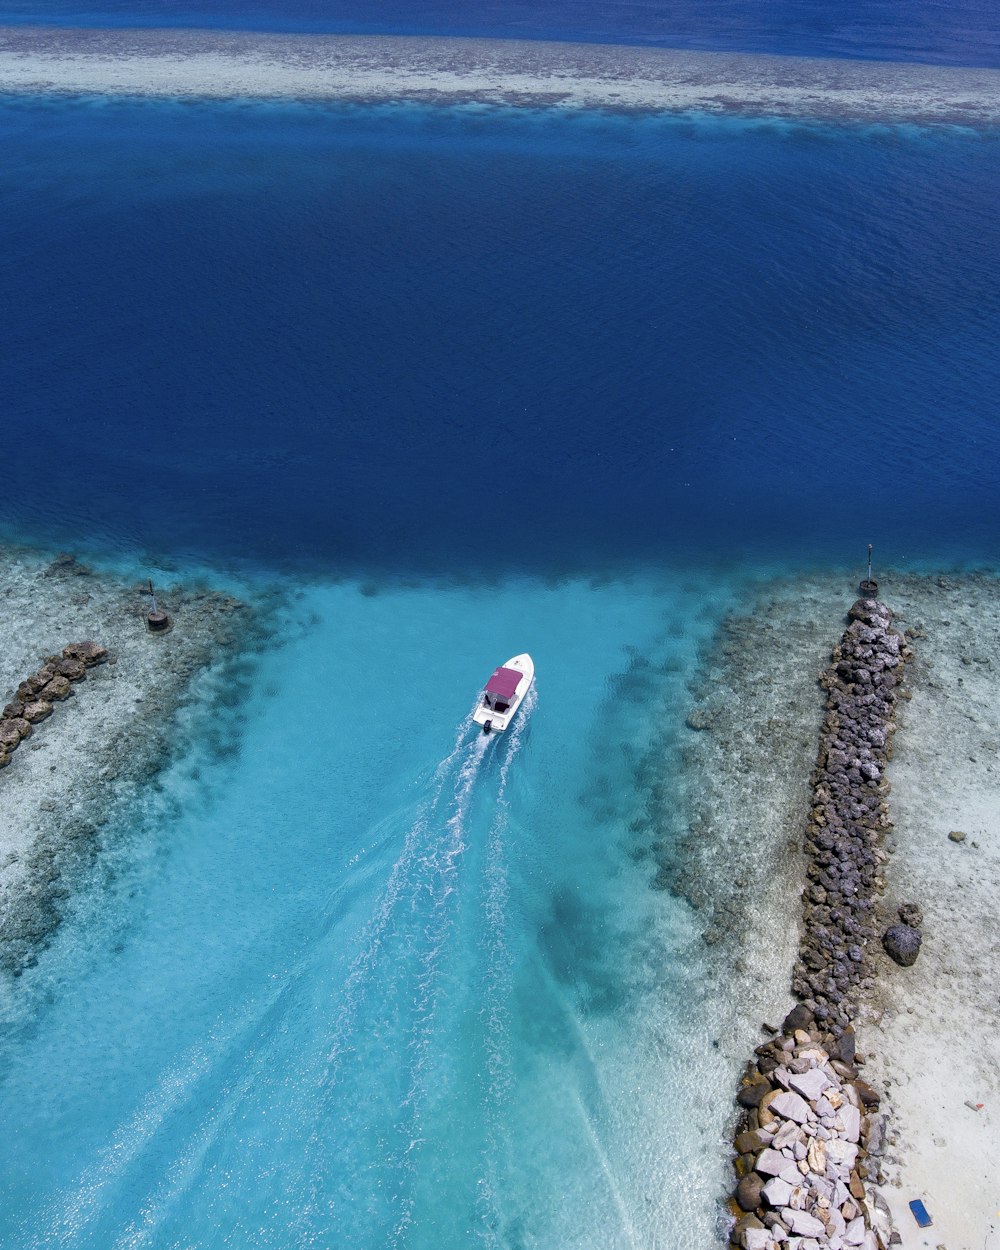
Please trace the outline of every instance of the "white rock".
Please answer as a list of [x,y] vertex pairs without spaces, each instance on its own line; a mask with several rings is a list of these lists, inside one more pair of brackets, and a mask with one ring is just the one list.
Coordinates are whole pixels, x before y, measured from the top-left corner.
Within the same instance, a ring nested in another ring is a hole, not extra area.
[[773,1243],[772,1234],[766,1229],[747,1228],[743,1234],[743,1239],[745,1250],[768,1250]]
[[807,1103],[797,1094],[789,1091],[780,1093],[770,1102],[770,1110],[776,1115],[800,1124],[804,1123],[809,1119],[810,1111]]
[[841,1107],[844,1101],[844,1096],[840,1089],[830,1089],[825,1093],[824,1097],[835,1110]]
[[861,1118],[858,1109],[850,1105],[845,1105],[840,1112],[840,1117],[844,1125],[842,1135],[848,1142],[855,1143],[859,1141]]
[[762,1191],[770,1206],[775,1208],[788,1205],[793,1192],[793,1186],[779,1177],[775,1176],[765,1185]]
[[819,1068],[812,1068],[801,1074],[791,1074],[789,1078],[789,1086],[809,1101],[814,1101],[830,1087],[830,1082]]
[[828,1062],[829,1056],[827,1052],[817,1045],[813,1045],[802,1049],[799,1053],[799,1057],[807,1059],[816,1066],[820,1066]]
[[790,1145],[797,1141],[801,1141],[803,1137],[802,1129],[791,1120],[785,1120],[772,1140],[773,1149],[782,1150],[786,1145]]
[[832,1185],[831,1203],[839,1208],[847,1202],[852,1200],[849,1190],[843,1182],[838,1180]]
[[859,1151],[857,1145],[839,1138],[834,1138],[826,1143],[827,1156],[835,1163],[851,1169],[854,1165]]
[[803,1141],[796,1141],[790,1147],[793,1156],[796,1161],[801,1161],[807,1157],[807,1148]]
[[789,1070],[785,1065],[780,1065],[773,1070],[769,1077],[772,1085],[780,1085],[783,1089],[788,1090],[790,1074]]
[[794,1162],[786,1161],[786,1167],[778,1174],[780,1178],[792,1185],[797,1185],[801,1184],[802,1176]]
[[821,1237],[825,1232],[825,1228],[821,1221],[805,1211],[796,1210],[792,1208],[783,1208],[781,1214],[782,1221],[791,1232],[808,1237]]
[[859,1246],[863,1243],[866,1230],[864,1220],[861,1216],[858,1216],[847,1225],[843,1235],[843,1239],[846,1244],[850,1246]]
[[771,1148],[765,1148],[757,1158],[754,1169],[763,1176],[779,1175],[789,1164],[787,1159],[779,1152]]
[[823,1095],[816,1100],[815,1107],[816,1113],[820,1118],[821,1122],[826,1123],[834,1116],[836,1110],[826,1095]]

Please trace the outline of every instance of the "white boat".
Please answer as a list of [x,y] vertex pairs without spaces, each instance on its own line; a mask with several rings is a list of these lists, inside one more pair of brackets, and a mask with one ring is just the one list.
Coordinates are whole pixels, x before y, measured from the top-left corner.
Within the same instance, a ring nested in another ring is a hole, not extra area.
[[507,728],[533,683],[534,675],[534,664],[529,654],[525,653],[514,657],[496,669],[484,688],[483,695],[473,715],[474,722],[483,726],[483,733],[502,731]]

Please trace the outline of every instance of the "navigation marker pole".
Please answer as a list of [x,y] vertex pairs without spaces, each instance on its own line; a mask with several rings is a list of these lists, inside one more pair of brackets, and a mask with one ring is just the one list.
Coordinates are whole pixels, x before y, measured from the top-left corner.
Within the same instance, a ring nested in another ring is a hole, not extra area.
[[859,591],[862,598],[873,599],[878,597],[878,583],[872,577],[872,559],[873,545],[868,543],[868,566],[866,579],[862,580],[859,586]]
[[158,605],[151,579],[148,579],[148,592],[151,602],[150,609],[146,617],[147,628],[152,632],[165,632],[170,626],[170,620],[168,616]]

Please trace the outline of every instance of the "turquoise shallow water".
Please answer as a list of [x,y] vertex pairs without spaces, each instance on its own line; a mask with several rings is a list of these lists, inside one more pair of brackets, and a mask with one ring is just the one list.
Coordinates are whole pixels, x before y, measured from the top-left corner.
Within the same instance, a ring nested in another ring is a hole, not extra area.
[[[1,1154],[7,1199],[0,1211],[0,1243],[6,1247],[677,1246],[682,1226],[711,1237],[722,1124],[713,1090],[727,1079],[707,1040],[716,1018],[696,930],[678,902],[649,888],[649,749],[665,759],[665,826],[682,815],[672,738],[700,642],[729,601],[732,585],[664,576],[593,583],[507,580],[488,587],[310,585],[293,605],[284,644],[267,656],[252,697],[239,711],[243,747],[237,758],[213,762],[197,744],[176,763],[129,829],[108,840],[101,881],[80,896],[51,949],[8,1001],[0,1058],[0,1115],[9,1127]],[[466,721],[486,668],[529,646],[537,663],[536,693],[506,736],[473,735]]]

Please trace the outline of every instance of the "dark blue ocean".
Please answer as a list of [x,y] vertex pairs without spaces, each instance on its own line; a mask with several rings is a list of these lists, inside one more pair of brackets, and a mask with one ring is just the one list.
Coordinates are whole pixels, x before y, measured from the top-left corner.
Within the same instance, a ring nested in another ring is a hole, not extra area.
[[995,134],[757,122],[553,115],[505,110],[171,104],[99,101],[5,103],[0,110],[5,161],[0,169],[0,300],[5,326],[0,370],[6,465],[28,488],[4,491],[0,517],[9,531],[145,551],[309,565],[432,570],[575,567],[760,552],[841,558],[874,540],[889,559],[997,554],[997,395],[1000,391],[1000,142]]
[[463,6],[451,0],[382,0],[367,4],[357,0],[90,0],[5,0],[0,6],[0,22],[109,26],[182,26],[346,33],[451,35],[625,43],[667,47],[985,66],[1000,66],[1000,10],[989,0],[870,0],[862,5],[853,0],[653,0],[484,0]]
[[[704,917],[652,881],[713,781],[692,771],[686,716],[719,622],[802,565],[849,600],[870,541],[889,599],[895,570],[997,563],[1000,365],[1000,135],[972,130],[540,112],[12,97],[0,100],[0,398],[3,477],[0,536],[43,549],[34,556],[5,547],[0,581],[63,597],[64,582],[40,576],[53,549],[76,550],[126,585],[153,574],[169,609],[172,580],[203,576],[281,608],[239,706],[203,677],[171,729],[176,754],[156,782],[115,814],[93,870],[68,882],[60,928],[20,978],[0,974],[0,1245],[6,1250],[388,1250],[667,1250],[724,1243],[730,1096],[760,1022],[746,1013],[747,976],[702,941]],[[3,20],[515,35],[983,65],[1000,65],[996,9],[982,4],[919,5],[490,3],[462,13],[441,4],[130,4],[86,7],[42,1],[0,8]],[[493,666],[530,650],[536,686],[506,735],[473,734],[468,717]],[[785,1009],[791,908],[774,918],[753,986],[769,1019]],[[20,816],[17,757],[0,777],[0,837]],[[239,750],[220,759],[199,727],[215,716],[237,731]],[[40,741],[100,690],[90,681],[38,737]],[[720,864],[736,817],[717,819]],[[80,631],[94,630],[80,593]]]

